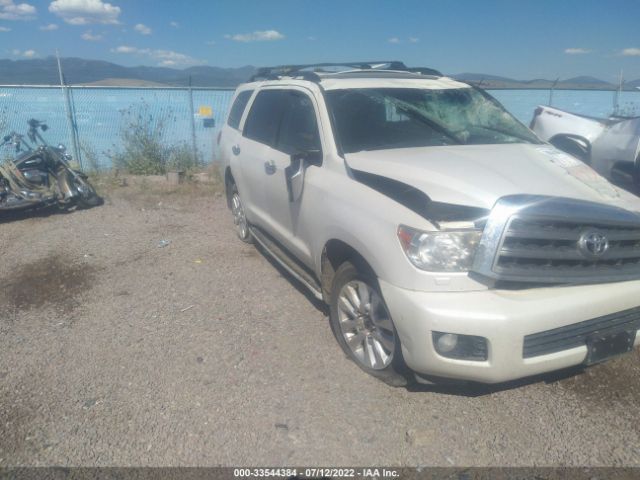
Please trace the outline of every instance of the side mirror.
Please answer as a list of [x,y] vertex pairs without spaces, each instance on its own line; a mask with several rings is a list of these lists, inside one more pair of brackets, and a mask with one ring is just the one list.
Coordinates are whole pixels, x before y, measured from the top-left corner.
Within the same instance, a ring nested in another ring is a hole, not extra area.
[[285,168],[285,175],[289,201],[294,203],[301,197],[304,185],[304,177],[307,166],[320,166],[322,163],[322,152],[319,150],[309,150],[311,151],[298,152],[291,155],[291,164]]
[[292,154],[291,157],[292,164],[299,161],[303,162],[308,166],[321,166],[322,162],[322,150],[310,150]]

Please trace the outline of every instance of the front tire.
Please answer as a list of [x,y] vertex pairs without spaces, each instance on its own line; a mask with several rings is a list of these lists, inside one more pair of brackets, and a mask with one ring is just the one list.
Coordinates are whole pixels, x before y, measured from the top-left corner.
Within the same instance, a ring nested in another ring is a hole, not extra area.
[[232,187],[231,196],[231,209],[237,236],[241,240],[246,243],[253,244],[253,238],[249,228],[249,224],[246,217],[242,201],[235,183]]
[[353,262],[345,262],[338,269],[334,277],[330,300],[330,321],[333,333],[345,354],[364,371],[392,386],[406,386],[412,376],[402,357],[400,341],[388,309],[381,294],[377,278],[364,266],[357,267]]
[[103,199],[99,196],[92,185],[85,179],[78,175],[77,177],[72,177],[71,181],[78,193],[77,204],[82,208],[90,208],[101,205],[103,203]]

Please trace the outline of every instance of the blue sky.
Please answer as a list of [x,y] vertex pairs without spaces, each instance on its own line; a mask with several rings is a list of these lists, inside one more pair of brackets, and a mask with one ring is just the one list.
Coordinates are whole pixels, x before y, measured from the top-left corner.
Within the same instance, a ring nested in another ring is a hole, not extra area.
[[431,66],[447,73],[476,72],[506,76],[519,79],[569,77],[580,75],[592,75],[613,82],[621,69],[628,80],[640,78],[640,0],[463,0],[415,1],[313,0],[232,1],[194,0],[0,0],[0,58],[31,58],[52,55],[57,47],[62,55],[105,60],[125,65],[163,65],[178,68],[201,64],[226,67],[331,61],[398,59],[415,66]]

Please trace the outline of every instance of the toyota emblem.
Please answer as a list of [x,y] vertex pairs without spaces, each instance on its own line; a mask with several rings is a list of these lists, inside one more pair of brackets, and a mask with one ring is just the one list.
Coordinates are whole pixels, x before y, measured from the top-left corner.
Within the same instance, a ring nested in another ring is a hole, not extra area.
[[578,242],[579,249],[584,256],[591,258],[600,257],[609,249],[609,240],[603,233],[593,230],[589,230],[582,234]]

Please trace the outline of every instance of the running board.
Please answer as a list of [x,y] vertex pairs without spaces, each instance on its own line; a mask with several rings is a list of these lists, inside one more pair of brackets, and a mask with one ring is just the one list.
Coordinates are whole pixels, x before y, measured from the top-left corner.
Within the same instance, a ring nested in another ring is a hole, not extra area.
[[322,301],[323,297],[320,286],[310,273],[301,266],[280,246],[257,228],[250,226],[249,229],[253,237],[262,248],[281,266],[290,274],[307,288],[317,299]]

